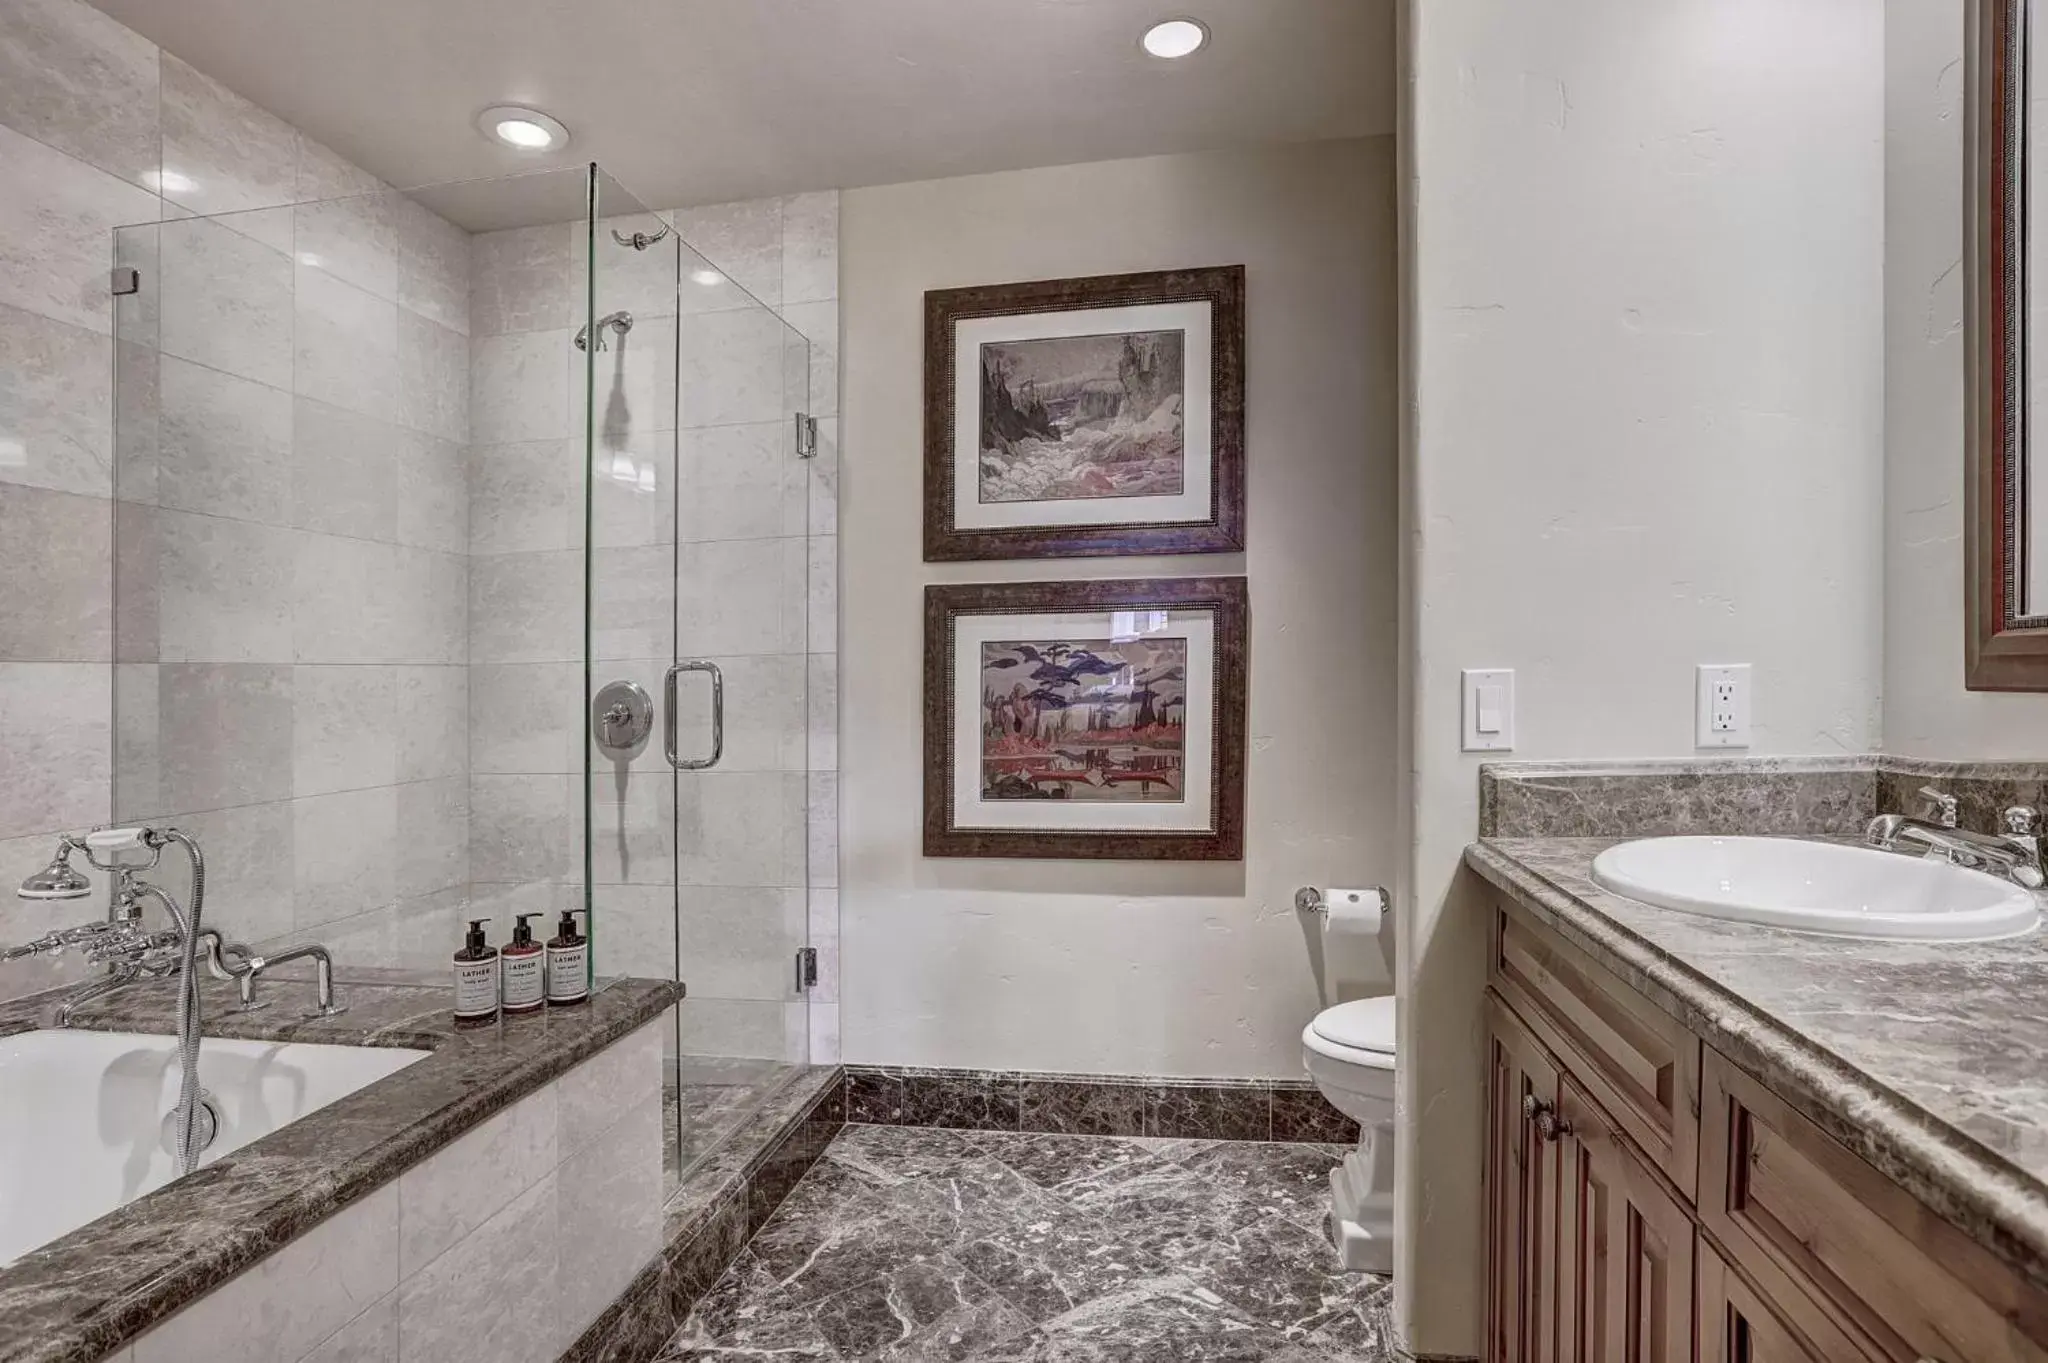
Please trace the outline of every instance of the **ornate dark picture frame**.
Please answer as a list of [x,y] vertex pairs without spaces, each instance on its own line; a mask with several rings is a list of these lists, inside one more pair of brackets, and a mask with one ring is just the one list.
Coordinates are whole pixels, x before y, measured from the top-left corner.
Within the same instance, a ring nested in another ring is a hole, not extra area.
[[[1249,607],[1247,580],[1241,576],[1174,579],[1096,580],[927,586],[925,598],[924,727],[925,798],[924,854],[930,857],[1239,860],[1243,857],[1248,707]],[[956,752],[958,686],[974,686],[979,713],[982,677],[956,677],[956,632],[963,618],[1125,612],[1207,613],[1214,621],[1209,716],[1185,715],[1189,733],[1203,718],[1210,746],[1209,820],[1206,828],[1149,829],[1122,827],[1059,829],[961,826],[954,804],[956,762],[982,760],[982,755]]]
[[2030,268],[2026,241],[2027,45],[2025,0],[1971,0],[1966,51],[1965,261],[1968,279],[1965,320],[1965,685],[1969,690],[2048,691],[2048,606],[2024,600],[2027,543],[2048,544],[2048,527],[2034,527],[2030,538],[2023,513],[2030,462],[2034,477],[2048,477],[2048,444],[2029,456],[2026,320]]
[[[1245,380],[1245,270],[1235,266],[1064,279],[929,291],[925,296],[925,485],[924,560],[943,561],[1236,552],[1245,546],[1244,384]],[[956,422],[959,401],[980,402],[981,376],[956,373],[956,327],[975,320],[1179,303],[1206,303],[1209,308],[1209,506],[1201,518],[1080,525],[1036,524],[1005,527],[962,527],[956,504]]]

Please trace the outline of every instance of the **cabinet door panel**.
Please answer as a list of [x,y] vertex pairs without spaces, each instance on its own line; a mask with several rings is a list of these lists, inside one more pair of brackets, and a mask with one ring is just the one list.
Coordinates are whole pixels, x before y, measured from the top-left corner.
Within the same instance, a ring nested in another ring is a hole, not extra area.
[[1653,1173],[1623,1144],[1619,1130],[1569,1077],[1559,1098],[1559,1112],[1569,1129],[1563,1140],[1565,1252],[1560,1276],[1569,1334],[1576,1346],[1571,1356],[1585,1363],[1691,1363],[1695,1236],[1691,1219]]
[[1549,1108],[1555,1104],[1561,1079],[1550,1058],[1496,996],[1489,995],[1490,1087],[1487,1175],[1489,1303],[1488,1363],[1558,1363],[1569,1356],[1560,1337],[1557,1247],[1559,1242],[1558,1144],[1540,1138],[1525,1111],[1530,1100]]
[[1800,1311],[1806,1327],[1804,1331],[1788,1323],[1742,1278],[1728,1267],[1708,1242],[1699,1243],[1698,1266],[1699,1363],[1863,1363],[1869,1357],[1811,1308]]

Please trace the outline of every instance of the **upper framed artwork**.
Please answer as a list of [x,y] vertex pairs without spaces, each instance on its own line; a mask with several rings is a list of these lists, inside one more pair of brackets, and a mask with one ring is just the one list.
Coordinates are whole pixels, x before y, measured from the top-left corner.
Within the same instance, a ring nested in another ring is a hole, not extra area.
[[924,696],[925,856],[974,857],[1238,860],[1243,853],[1248,682],[1249,603],[1244,577],[971,584],[926,587]]
[[930,291],[925,295],[925,560],[936,561],[1234,552],[1245,548],[1244,412],[1245,276],[1242,265]]

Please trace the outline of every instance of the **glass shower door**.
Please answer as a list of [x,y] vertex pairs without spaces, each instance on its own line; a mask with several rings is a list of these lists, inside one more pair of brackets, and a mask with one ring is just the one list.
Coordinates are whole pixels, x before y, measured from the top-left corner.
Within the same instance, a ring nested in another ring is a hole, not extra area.
[[[591,274],[591,318],[609,348],[593,360],[590,505],[593,724],[602,724],[601,688],[615,679],[637,684],[652,702],[652,729],[643,750],[623,761],[594,741],[589,786],[592,901],[601,969],[609,973],[672,974],[687,985],[672,1034],[677,1172],[689,1168],[808,1060],[808,1013],[799,974],[808,935],[807,871],[809,466],[799,447],[809,382],[809,347],[800,334],[677,235],[670,225],[602,182]],[[624,311],[631,321],[622,333],[604,320]]]

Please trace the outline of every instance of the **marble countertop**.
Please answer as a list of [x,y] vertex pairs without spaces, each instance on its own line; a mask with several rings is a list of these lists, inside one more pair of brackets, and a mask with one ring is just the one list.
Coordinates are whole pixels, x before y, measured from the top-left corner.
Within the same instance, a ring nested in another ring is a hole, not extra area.
[[1620,837],[1487,838],[1468,847],[1465,860],[1476,872],[1624,978],[1840,1141],[1946,1219],[2048,1286],[2048,941],[2048,931],[1994,943],[1954,944],[1865,941],[1795,933],[1671,912],[1608,893],[1591,881],[1592,858]]
[[[349,1011],[330,1018],[294,1016],[282,999],[259,1013],[232,1015],[233,985],[205,982],[207,1036],[428,1049],[433,1054],[0,1268],[0,1363],[85,1363],[101,1357],[600,1049],[659,1015],[683,995],[680,984],[621,979],[595,993],[587,1004],[458,1027],[447,1009],[447,988],[344,980],[337,986]],[[73,1027],[113,1031],[174,1032],[175,984],[151,982],[129,987],[81,1009]],[[0,1004],[0,1036],[41,1027],[53,995]],[[272,994],[302,987],[280,980]]]

